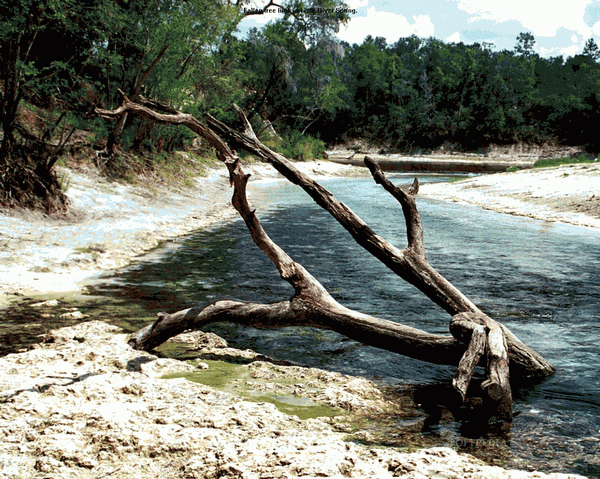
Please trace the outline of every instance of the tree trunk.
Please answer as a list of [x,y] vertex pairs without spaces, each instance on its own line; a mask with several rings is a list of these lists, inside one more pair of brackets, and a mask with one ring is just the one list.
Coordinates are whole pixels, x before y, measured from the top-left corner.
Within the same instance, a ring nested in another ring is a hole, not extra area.
[[[129,343],[137,349],[150,350],[170,338],[188,329],[196,329],[212,322],[226,321],[262,328],[276,328],[301,325],[333,330],[361,342],[413,358],[440,364],[459,365],[453,384],[464,400],[473,372],[487,350],[487,378],[483,385],[502,418],[510,421],[512,405],[508,371],[515,378],[542,378],[553,374],[554,368],[537,353],[526,346],[504,327],[484,314],[465,296],[430,266],[426,260],[422,224],[415,200],[418,189],[417,180],[407,193],[390,182],[376,163],[366,157],[365,162],[370,169],[376,182],[381,185],[401,203],[407,226],[408,247],[400,250],[376,234],[345,205],[319,184],[295,168],[287,159],[264,146],[256,137],[243,113],[236,107],[246,127],[244,132],[235,131],[212,117],[208,116],[209,128],[190,115],[180,113],[162,114],[125,98],[123,105],[115,111],[96,110],[99,115],[110,118],[129,112],[163,123],[184,125],[203,137],[215,148],[219,159],[227,165],[234,190],[232,203],[245,222],[254,241],[271,259],[279,271],[281,277],[294,287],[295,292],[291,300],[267,305],[223,300],[170,314],[160,312],[156,322],[132,335]],[[288,180],[304,189],[315,201],[345,227],[355,241],[401,277],[418,288],[453,317],[450,326],[451,336],[432,334],[389,321],[383,320],[351,310],[339,304],[303,266],[295,262],[269,238],[247,201],[246,186],[250,175],[243,174],[238,158],[214,131],[272,164]]]
[[[125,128],[127,120],[127,111],[118,117],[118,121],[111,131],[107,140],[107,144],[106,149],[109,155],[109,162],[113,162],[114,155],[116,155],[116,147],[120,145],[123,132]],[[169,45],[165,45],[161,50],[151,65],[146,70],[140,79],[136,80],[132,88],[131,96],[134,101],[139,94],[139,90],[150,74],[162,58],[169,47]],[[141,59],[140,61],[140,67],[141,65]]]

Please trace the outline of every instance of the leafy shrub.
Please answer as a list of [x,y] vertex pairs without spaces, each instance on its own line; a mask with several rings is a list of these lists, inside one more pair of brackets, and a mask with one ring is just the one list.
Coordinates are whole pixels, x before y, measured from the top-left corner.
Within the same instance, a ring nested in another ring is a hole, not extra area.
[[268,147],[287,157],[302,161],[307,161],[316,158],[321,158],[322,154],[325,149],[325,144],[322,140],[314,138],[309,135],[303,135],[298,131],[294,130],[283,137],[274,137],[263,141]]

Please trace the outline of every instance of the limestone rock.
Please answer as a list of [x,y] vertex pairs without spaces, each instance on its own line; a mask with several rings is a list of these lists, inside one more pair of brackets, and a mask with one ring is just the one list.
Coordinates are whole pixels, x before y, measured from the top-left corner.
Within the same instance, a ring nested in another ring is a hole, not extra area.
[[[369,448],[346,441],[345,434],[334,431],[327,421],[318,418],[304,420],[282,413],[272,404],[243,401],[240,397],[180,378],[163,380],[164,374],[196,372],[195,366],[177,360],[161,358],[131,349],[124,334],[115,334],[118,329],[101,322],[93,321],[51,332],[37,350],[0,357],[0,477],[10,479],[70,478],[75,479],[153,477],[197,479],[216,478],[258,479],[308,477],[354,478],[431,477],[499,478],[557,478],[566,476],[509,471],[490,466],[448,448],[436,448],[408,454],[392,449]],[[252,375],[276,378],[285,375],[290,388],[349,408],[360,407],[360,395],[376,389],[368,381],[339,374],[257,361],[242,367]],[[365,407],[375,407],[379,400],[376,393]],[[208,338],[211,344],[219,345],[217,338]]]

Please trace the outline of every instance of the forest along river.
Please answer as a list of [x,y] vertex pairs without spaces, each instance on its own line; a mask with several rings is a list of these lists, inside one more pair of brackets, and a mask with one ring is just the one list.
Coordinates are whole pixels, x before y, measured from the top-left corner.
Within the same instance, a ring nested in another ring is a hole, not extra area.
[[[505,466],[559,472],[571,472],[600,478],[600,354],[600,231],[500,214],[468,206],[419,198],[418,202],[424,225],[426,250],[431,264],[490,316],[502,322],[524,342],[542,354],[557,368],[557,374],[542,383],[514,391],[516,416],[513,423]],[[342,304],[353,309],[435,333],[448,334],[449,316],[413,287],[400,279],[354,243],[347,232],[298,188],[284,181],[268,181],[253,183],[251,198],[267,233],[297,261],[303,264]],[[294,290],[280,278],[273,264],[253,243],[241,220],[168,243],[129,267],[99,281],[93,293],[122,299],[130,318],[136,308],[144,318],[128,321],[131,331],[145,325],[159,311],[172,311],[222,298],[267,302],[289,299]],[[421,402],[427,418],[420,433],[439,439],[438,443],[472,452],[474,447],[493,445],[495,440],[471,422],[448,419],[445,402],[454,368],[418,361],[349,340],[336,333],[299,328],[266,331],[226,324],[211,325],[209,329],[223,336],[233,348],[249,348],[274,358],[290,360],[308,366],[373,378],[387,387],[421,388]],[[320,182],[362,217],[376,232],[402,248],[406,244],[405,227],[400,206],[370,178],[360,179],[331,179]],[[391,179],[398,184],[410,184],[413,176],[392,173]],[[443,178],[423,175],[421,182],[438,181]]]

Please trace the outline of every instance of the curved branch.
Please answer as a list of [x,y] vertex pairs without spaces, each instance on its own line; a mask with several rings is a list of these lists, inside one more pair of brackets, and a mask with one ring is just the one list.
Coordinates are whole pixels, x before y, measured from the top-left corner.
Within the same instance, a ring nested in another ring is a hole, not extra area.
[[371,172],[375,182],[382,185],[402,206],[406,224],[408,247],[425,260],[426,256],[424,245],[424,238],[421,217],[416,204],[415,197],[418,192],[419,184],[416,177],[408,193],[388,180],[380,166],[373,160],[369,157],[365,157],[364,162]]
[[441,364],[456,364],[462,354],[464,346],[450,336],[432,334],[394,322],[383,320],[348,309],[337,302],[317,280],[300,264],[293,261],[289,255],[269,238],[247,200],[246,189],[249,176],[242,171],[238,157],[232,155],[223,159],[230,173],[230,179],[234,187],[232,203],[244,221],[256,245],[269,256],[283,278],[294,287],[295,293],[290,301],[268,304],[249,303],[225,300],[216,302],[203,307],[196,307],[170,314],[160,312],[156,322],[132,335],[129,342],[134,348],[146,350],[154,348],[170,338],[188,329],[197,329],[213,322],[232,322],[262,328],[279,328],[289,326],[307,326],[336,331],[360,342],[418,359]]
[[114,110],[110,110],[95,108],[95,113],[100,117],[109,119],[118,118],[125,113],[130,112],[141,116],[162,124],[177,124],[186,126],[209,142],[223,158],[228,157],[233,157],[233,154],[227,145],[209,128],[204,125],[191,115],[178,112],[167,114],[158,113],[145,106],[132,102],[123,93],[123,102],[121,106]]
[[[355,214],[328,191],[309,177],[298,171],[286,158],[273,152],[259,142],[240,108],[236,107],[245,125],[245,133],[239,133],[209,116],[210,129],[192,116],[181,113],[162,114],[130,101],[125,97],[123,106],[113,111],[96,109],[99,115],[107,117],[117,116],[130,111],[161,123],[185,125],[204,138],[216,149],[218,158],[229,168],[230,180],[234,187],[233,203],[245,222],[255,243],[269,256],[279,270],[281,277],[292,284],[295,290],[294,297],[289,301],[265,305],[227,301],[220,301],[202,308],[198,307],[172,314],[160,313],[157,322],[132,336],[132,345],[141,349],[149,349],[186,329],[199,327],[210,322],[227,321],[268,328],[296,325],[310,326],[334,330],[364,343],[430,362],[445,364],[457,364],[466,346],[451,336],[434,335],[392,322],[371,317],[348,309],[336,302],[316,279],[291,258],[268,237],[247,202],[246,187],[249,176],[242,172],[237,157],[213,130],[217,130],[252,152],[267,160],[284,176],[301,187],[320,205],[329,212],[351,233],[355,240],[403,278],[415,285],[448,311],[466,312],[484,316],[472,303],[429,265],[424,257],[412,248],[400,250],[378,236]],[[517,339],[505,327],[499,325],[508,344],[511,372],[517,376],[547,376],[554,372],[552,366]]]
[[456,365],[464,351],[464,346],[450,336],[429,333],[397,323],[380,319],[353,311],[338,304],[335,300],[329,301],[317,298],[295,296],[291,300],[267,304],[221,300],[203,307],[199,306],[171,314],[159,313],[157,321],[133,334],[129,340],[129,344],[136,349],[150,350],[158,346],[171,337],[190,329],[199,329],[213,322],[228,322],[265,329],[273,329],[291,326],[301,326],[314,327],[337,332],[362,343],[435,364]]

